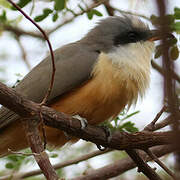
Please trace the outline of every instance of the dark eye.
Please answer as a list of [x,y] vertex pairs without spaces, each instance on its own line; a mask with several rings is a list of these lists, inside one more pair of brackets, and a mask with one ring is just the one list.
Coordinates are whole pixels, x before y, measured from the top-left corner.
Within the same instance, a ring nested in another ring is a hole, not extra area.
[[136,41],[137,41],[137,34],[134,32],[129,32],[128,35],[127,35],[129,40],[133,42]]

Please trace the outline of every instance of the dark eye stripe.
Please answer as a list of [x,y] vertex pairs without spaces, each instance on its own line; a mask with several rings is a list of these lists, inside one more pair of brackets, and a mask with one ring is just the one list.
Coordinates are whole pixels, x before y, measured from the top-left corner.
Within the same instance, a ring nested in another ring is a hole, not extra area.
[[130,32],[125,32],[118,35],[114,38],[114,44],[115,46],[122,45],[130,43],[133,43],[144,40],[144,41],[146,40],[148,36],[148,32],[142,31],[128,31]]

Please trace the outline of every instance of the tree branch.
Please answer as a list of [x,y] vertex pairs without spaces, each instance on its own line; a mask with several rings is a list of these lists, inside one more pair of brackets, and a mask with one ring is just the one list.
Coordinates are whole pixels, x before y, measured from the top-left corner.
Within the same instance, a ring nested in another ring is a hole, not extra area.
[[43,39],[44,41],[44,37],[39,33],[32,32],[26,31],[23,30],[17,27],[11,26],[6,24],[2,24],[1,22],[0,27],[1,25],[2,29],[7,31],[12,32],[16,35],[19,36],[23,35],[30,36],[36,38]]
[[[162,70],[162,67],[158,65],[155,61],[152,60],[151,63],[152,67],[158,71],[161,75],[164,75],[165,73],[163,68]],[[172,74],[173,78],[179,83],[180,83],[180,76],[178,74],[173,71]]]
[[42,141],[39,134],[38,125],[38,121],[34,120],[35,119],[28,118],[27,120],[26,118],[25,127],[26,127],[25,129],[27,133],[26,134],[28,141],[29,144],[36,160],[36,161],[41,169],[43,173],[47,180],[57,180],[59,179],[55,171],[50,162],[47,154],[44,149]]
[[73,136],[75,136],[102,146],[120,150],[127,149],[136,148],[134,149],[148,148],[156,145],[171,144],[172,142],[172,132],[139,132],[132,134],[125,132],[114,132],[111,137],[107,140],[106,134],[102,128],[89,125],[88,124],[86,128],[82,128],[79,120],[72,117],[63,113],[57,112],[49,107],[43,106],[42,107],[38,104],[28,100],[20,95],[13,89],[9,88],[0,82],[0,103],[18,114],[24,118],[36,118],[39,114],[40,109],[44,119],[44,123],[48,126],[62,130]]
[[157,173],[156,174],[155,170],[150,167],[140,156],[137,151],[132,149],[128,149],[127,151],[126,149],[126,153],[131,157],[138,167],[138,172],[142,172],[145,175],[151,180],[161,180],[161,179]]

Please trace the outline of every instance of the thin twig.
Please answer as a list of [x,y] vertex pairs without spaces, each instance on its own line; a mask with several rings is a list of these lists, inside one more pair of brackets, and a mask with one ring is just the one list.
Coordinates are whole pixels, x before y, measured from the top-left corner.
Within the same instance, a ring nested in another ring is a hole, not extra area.
[[44,37],[39,33],[27,31],[25,31],[21,29],[20,28],[5,24],[0,23],[0,25],[2,29],[13,33],[18,36],[24,35],[29,36],[36,38],[43,39],[44,41]]
[[155,124],[154,126],[154,130],[152,131],[155,131],[159,129],[163,128],[173,123],[172,116],[168,116],[168,117],[164,119],[164,120],[160,122]]
[[142,14],[137,13],[129,11],[121,10],[115,7],[110,6],[113,8],[113,9],[121,13],[122,14],[124,14],[136,16],[143,18],[149,21],[151,21],[150,18]]
[[160,176],[155,172],[155,170],[150,167],[140,156],[136,151],[137,150],[129,149],[125,151],[127,152],[127,154],[131,157],[138,167],[138,172],[142,172],[145,175],[151,180],[161,180]]
[[23,14],[23,16],[27,19],[39,29],[39,30],[43,35],[45,40],[47,41],[49,48],[51,56],[52,64],[52,69],[53,69],[50,83],[49,87],[45,96],[41,103],[43,105],[45,104],[52,90],[53,84],[54,84],[55,70],[56,70],[55,67],[54,55],[51,44],[48,37],[43,29],[24,12],[17,4],[10,0],[6,0],[10,3],[19,11]]
[[155,125],[155,124],[161,116],[166,109],[166,108],[164,105],[163,107],[160,111],[158,114],[157,112],[157,114],[153,121],[144,128],[144,131],[154,131]]
[[[90,153],[71,160],[67,160],[63,162],[59,163],[58,163],[54,165],[53,166],[54,169],[58,169],[66,167],[74,164],[78,164],[78,163],[89,159],[109,152],[113,150],[109,149],[105,150],[107,151],[100,151],[98,150]],[[29,172],[21,173],[14,174],[13,177],[14,178],[16,179],[16,177],[21,178],[25,178],[41,174],[42,172],[39,168],[38,170],[34,170]],[[8,176],[3,177],[7,179],[12,176],[10,176],[10,174],[9,176]],[[1,177],[0,179],[1,180]]]
[[[28,141],[29,144],[33,153],[37,153],[41,155],[34,155],[35,158],[44,175],[47,179],[48,180],[58,180],[58,177],[49,160],[48,156],[44,150],[42,145],[41,138],[39,135],[38,124],[38,122],[34,120],[28,119],[27,119],[26,123],[26,127],[27,133],[26,133]],[[36,26],[43,35],[48,44],[51,56],[52,68],[53,69],[50,83],[49,87],[45,96],[40,104],[40,107],[45,104],[48,98],[49,97],[53,87],[55,74],[55,66],[54,55],[51,44],[48,38],[48,37],[42,28],[29,17],[18,5],[10,0],[7,1],[12,4],[20,13],[24,15],[24,17],[30,21],[30,22]],[[43,132],[44,142],[44,148],[46,145],[45,133],[44,128],[42,128]],[[43,120],[41,112],[41,107],[39,113],[41,122],[43,122]],[[43,123],[42,126],[43,127]]]
[[35,153],[28,153],[20,152],[12,151],[12,150],[8,148],[8,152],[11,152],[9,153],[14,154],[22,156],[22,155],[25,156],[35,156],[36,155],[37,156],[41,154]]
[[81,12],[74,14],[74,16],[66,20],[60,24],[58,25],[54,28],[48,31],[47,32],[48,35],[54,32],[58,29],[67,24],[71,22],[77,17],[84,14],[85,13],[91,10],[92,9],[97,7],[105,3],[107,0],[102,0],[97,3],[95,3],[90,6],[86,9],[81,11]]
[[22,56],[22,58],[28,69],[29,70],[31,70],[31,66],[28,60],[27,61],[27,56],[24,48],[20,40],[20,37],[18,36],[16,36],[16,39],[21,50]]
[[44,146],[44,149],[46,149],[47,141],[46,131],[45,130],[43,118],[41,111],[39,113],[40,122],[40,126],[42,131]]
[[[102,180],[107,179],[120,175],[129,170],[136,167],[136,165],[133,160],[129,157],[128,157],[116,161],[101,168],[93,170],[84,175],[82,175],[72,179],[70,180],[90,180],[97,179]],[[174,147],[170,146],[157,146],[159,147],[155,147],[151,148],[152,152],[158,157],[160,157],[168,153],[170,153],[174,151],[175,150]],[[140,152],[140,155],[146,162],[151,160],[147,154],[143,152]]]
[[[165,73],[161,66],[159,66],[156,62],[152,60],[151,63],[152,67],[156,70],[162,75],[166,74]],[[177,73],[173,71],[172,74],[173,78],[179,83],[180,83],[180,77]]]
[[176,176],[175,175],[170,169],[166,167],[166,165],[157,158],[157,157],[151,150],[147,149],[145,151],[152,159],[153,160],[163,169],[168,173],[166,174],[168,174],[175,180],[176,180]]

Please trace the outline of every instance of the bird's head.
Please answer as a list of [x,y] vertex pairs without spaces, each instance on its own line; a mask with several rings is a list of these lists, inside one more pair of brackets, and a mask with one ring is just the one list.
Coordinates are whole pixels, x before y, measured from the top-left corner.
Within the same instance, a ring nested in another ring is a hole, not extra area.
[[114,62],[120,63],[127,62],[133,63],[139,61],[139,64],[141,64],[143,60],[149,63],[153,53],[154,49],[154,40],[159,39],[159,33],[155,30],[150,30],[148,26],[138,18],[133,16],[123,16],[121,17],[115,16],[109,17],[99,22],[97,26],[88,33],[84,38],[85,42],[91,44],[92,47],[98,51],[103,52],[110,55]]
[[99,22],[98,25],[87,34],[84,39],[90,43],[92,43],[96,44],[100,49],[99,50],[107,53],[120,46],[124,46],[128,47],[128,45],[136,43],[139,43],[144,44],[142,43],[149,41],[152,45],[154,40],[158,39],[158,35],[157,31],[153,30],[150,30],[148,26],[140,20],[140,19],[133,16],[123,16],[121,17],[115,16],[111,17],[109,17]]

